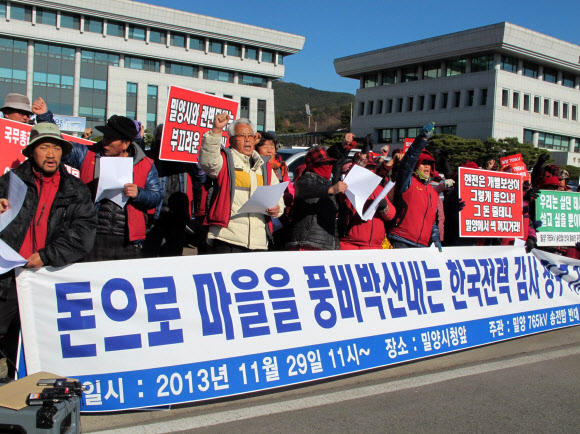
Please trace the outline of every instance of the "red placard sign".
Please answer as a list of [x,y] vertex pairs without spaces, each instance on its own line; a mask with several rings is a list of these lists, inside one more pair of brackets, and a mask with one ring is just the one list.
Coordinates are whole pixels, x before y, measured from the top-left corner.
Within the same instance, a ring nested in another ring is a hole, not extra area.
[[[22,154],[22,150],[27,146],[29,140],[30,132],[33,126],[28,124],[21,123],[4,118],[0,118],[0,164],[1,174],[5,173],[10,170],[18,167],[27,158]],[[94,142],[65,134],[61,134],[65,139],[79,143],[90,145]],[[73,171],[79,172],[67,166],[67,170],[71,173],[77,175]]]
[[460,237],[500,237],[519,238],[523,237],[523,210],[522,177],[518,174],[490,171],[460,167],[458,178],[459,197],[465,201],[466,206],[460,213]]
[[[236,117],[239,103],[231,99],[218,97],[171,85],[169,92],[168,103],[163,131],[159,156],[161,160],[185,162],[197,162],[203,134],[211,129],[216,115],[223,112],[227,112],[231,115],[230,124]],[[222,144],[226,147],[228,139],[227,125],[222,133]]]
[[501,167],[502,172],[515,173],[520,175],[524,181],[529,179],[529,175],[525,164],[522,158],[521,154],[516,154],[511,156],[503,157],[500,159]]
[[414,139],[410,138],[406,138],[404,139],[403,154],[405,154],[410,147],[414,141]]

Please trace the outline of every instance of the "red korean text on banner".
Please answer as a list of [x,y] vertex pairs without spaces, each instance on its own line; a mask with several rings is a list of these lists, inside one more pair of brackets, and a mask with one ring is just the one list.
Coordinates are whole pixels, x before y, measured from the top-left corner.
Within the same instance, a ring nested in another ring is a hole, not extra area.
[[510,165],[514,163],[518,163],[523,161],[522,156],[521,154],[516,154],[512,155],[500,158],[501,169]]
[[459,197],[467,204],[460,214],[460,237],[499,237],[520,238],[524,236],[523,223],[523,198],[522,189],[523,179],[519,174],[490,171],[460,167],[458,179]]
[[[10,170],[18,167],[26,158],[21,152],[28,144],[30,133],[33,126],[3,118],[0,118],[0,150],[0,168],[3,174]],[[94,142],[65,134],[61,135],[67,140],[87,145],[93,144]],[[78,170],[67,167],[68,172],[75,175]]]
[[521,154],[516,154],[500,158],[501,168],[501,172],[516,173],[522,176],[524,181],[530,180],[529,174],[526,166]]
[[[213,127],[213,120],[219,113],[227,112],[231,115],[230,124],[236,119],[239,103],[231,99],[217,97],[187,89],[171,86],[169,90],[168,102],[159,156],[160,160],[186,162],[197,162],[199,149],[201,145],[203,135]],[[222,133],[222,145],[227,146],[228,138],[226,125]]]
[[404,144],[402,152],[405,154],[412,144],[414,140],[415,139],[409,138],[405,138],[404,140]]

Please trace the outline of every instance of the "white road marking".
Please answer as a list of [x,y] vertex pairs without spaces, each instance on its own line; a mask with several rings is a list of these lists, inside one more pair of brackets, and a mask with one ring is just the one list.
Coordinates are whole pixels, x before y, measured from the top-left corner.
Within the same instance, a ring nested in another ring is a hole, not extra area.
[[142,434],[172,432],[205,427],[280,413],[300,410],[378,395],[418,387],[424,386],[468,376],[482,374],[504,369],[580,354],[580,345],[566,349],[541,353],[473,366],[454,369],[376,385],[296,399],[275,403],[224,411],[172,420],[168,420],[126,428],[118,428],[97,432],[101,433],[132,434]]

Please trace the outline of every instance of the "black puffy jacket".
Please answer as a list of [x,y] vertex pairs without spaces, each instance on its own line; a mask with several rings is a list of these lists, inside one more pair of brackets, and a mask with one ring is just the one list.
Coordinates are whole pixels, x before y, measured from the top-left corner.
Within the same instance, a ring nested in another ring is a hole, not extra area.
[[328,190],[333,185],[330,181],[312,172],[306,172],[301,175],[295,184],[296,191],[291,213],[291,221],[286,248],[311,248],[325,250],[338,250],[340,247],[337,228],[337,203],[334,195],[329,195]]
[[[59,168],[61,177],[58,190],[51,208],[47,226],[47,234],[45,248],[39,250],[40,257],[44,264],[56,267],[64,266],[81,259],[89,253],[94,243],[96,231],[96,213],[88,189],[82,181],[67,173],[62,163]],[[23,205],[19,213],[0,234],[0,238],[16,252],[20,250],[31,222],[35,216],[39,198],[30,161],[28,160],[11,172],[16,175],[26,184],[27,189]],[[8,198],[9,172],[0,177],[0,198]],[[3,297],[13,275],[11,271],[0,276],[0,297]]]

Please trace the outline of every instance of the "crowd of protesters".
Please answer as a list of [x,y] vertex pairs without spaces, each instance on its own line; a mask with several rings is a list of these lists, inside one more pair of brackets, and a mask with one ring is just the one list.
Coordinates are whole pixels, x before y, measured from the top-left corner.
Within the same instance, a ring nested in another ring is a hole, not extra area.
[[[36,115],[28,146],[22,152],[29,160],[13,171],[27,187],[23,208],[14,219],[0,234],[0,239],[27,260],[25,267],[62,266],[77,261],[93,261],[182,255],[188,246],[202,254],[255,252],[273,250],[346,250],[435,247],[510,244],[515,240],[460,238],[459,233],[459,214],[465,204],[457,193],[457,171],[452,171],[445,155],[440,155],[441,173],[436,170],[434,156],[425,149],[434,130],[434,124],[425,125],[406,153],[394,149],[390,160],[388,144],[378,154],[372,153],[370,135],[359,151],[350,156],[358,145],[348,132],[343,142],[327,148],[315,145],[308,150],[303,164],[290,180],[287,166],[276,152],[278,145],[274,136],[267,133],[259,134],[249,119],[230,120],[229,115],[222,113],[215,117],[212,129],[203,136],[198,163],[182,163],[159,160],[163,124],[156,128],[152,145],[146,153],[143,145],[144,129],[140,123],[123,116],[112,115],[105,125],[96,127],[103,139],[89,146],[64,140],[45,102],[40,97],[32,105],[25,95],[8,94],[1,110],[6,118],[27,124]],[[530,182],[524,183],[524,238],[528,252],[536,246],[536,228],[541,224],[534,211],[539,190],[566,190],[567,172],[547,163],[550,154],[542,153],[533,169]],[[102,157],[132,158],[133,182],[123,185],[128,203],[123,208],[107,198],[95,203]],[[379,203],[374,215],[364,221],[346,194],[345,177],[356,164],[380,176],[381,181],[364,204],[365,211],[389,182],[395,186]],[[0,275],[0,350],[10,358],[14,357],[14,341],[8,329],[18,328],[18,306],[16,296],[14,271]],[[288,181],[286,190],[276,205],[257,213],[237,213],[259,186],[273,185]],[[0,214],[10,208],[8,201],[9,172],[0,178]],[[553,252],[579,259],[579,246],[570,248],[550,248]],[[80,179],[70,175],[62,164],[79,169]],[[485,170],[499,170],[492,159],[481,164]],[[222,146],[222,131],[227,128],[230,146]],[[480,168],[474,161],[465,161],[461,167]],[[89,128],[82,137],[89,138],[93,132]]]

